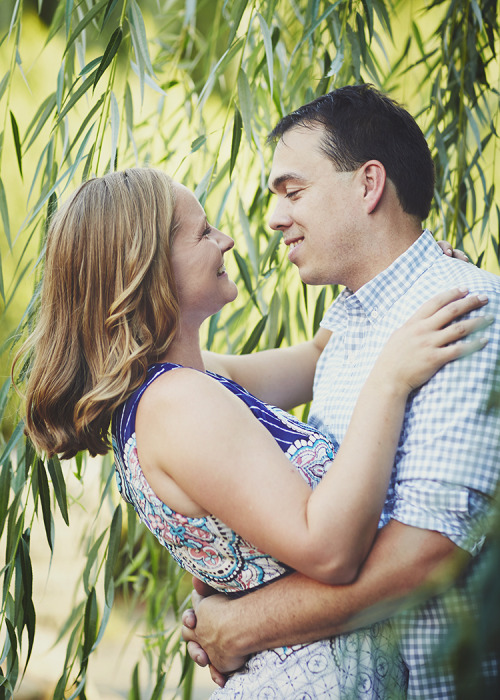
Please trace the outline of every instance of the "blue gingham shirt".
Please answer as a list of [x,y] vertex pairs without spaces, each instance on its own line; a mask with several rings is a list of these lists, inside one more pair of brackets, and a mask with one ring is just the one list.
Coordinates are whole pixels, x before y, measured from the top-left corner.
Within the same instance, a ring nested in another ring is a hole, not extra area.
[[[490,508],[500,474],[500,424],[498,400],[489,402],[494,390],[499,388],[500,326],[500,277],[479,270],[474,266],[444,255],[428,230],[389,267],[355,293],[346,288],[325,315],[321,325],[332,331],[332,337],[318,361],[309,423],[341,442],[345,434],[359,393],[383,346],[393,331],[404,323],[423,302],[442,290],[465,286],[473,293],[486,293],[490,300],[486,310],[494,314],[497,320],[483,332],[490,340],[482,351],[448,364],[423,387],[409,397],[400,441],[380,526],[394,519],[411,526],[439,532],[473,555],[480,554],[486,527],[484,515]],[[455,698],[452,674],[443,662],[436,670],[435,662],[450,625],[449,610],[466,613],[474,608],[475,571],[480,565],[481,555],[475,557],[468,576],[444,598],[435,598],[422,607],[399,616],[393,621],[402,633],[401,652],[409,671],[408,697],[416,699]],[[489,659],[484,662],[483,674],[496,674],[496,661]]]

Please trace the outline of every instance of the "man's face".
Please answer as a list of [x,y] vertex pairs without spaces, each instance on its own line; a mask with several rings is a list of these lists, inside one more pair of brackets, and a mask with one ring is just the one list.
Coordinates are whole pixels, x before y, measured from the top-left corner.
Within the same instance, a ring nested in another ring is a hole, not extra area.
[[282,231],[285,244],[290,247],[288,259],[298,267],[302,281],[308,284],[341,284],[353,288],[356,283],[361,251],[358,218],[361,190],[357,172],[338,172],[331,160],[320,151],[320,142],[323,131],[321,126],[311,128],[299,127],[287,131],[276,146],[269,181],[269,188],[277,197],[277,203],[269,222],[272,229]]

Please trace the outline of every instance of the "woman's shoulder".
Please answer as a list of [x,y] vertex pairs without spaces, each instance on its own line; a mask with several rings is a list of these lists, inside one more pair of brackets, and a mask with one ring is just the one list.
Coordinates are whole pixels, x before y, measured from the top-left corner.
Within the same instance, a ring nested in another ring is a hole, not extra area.
[[145,383],[140,401],[142,411],[146,407],[153,411],[158,411],[162,414],[172,410],[178,412],[184,409],[190,411],[193,407],[193,401],[199,402],[224,397],[228,393],[223,386],[222,378],[212,373],[208,374],[199,370],[179,365],[170,365],[165,367],[165,363],[152,368],[148,375],[148,379]]

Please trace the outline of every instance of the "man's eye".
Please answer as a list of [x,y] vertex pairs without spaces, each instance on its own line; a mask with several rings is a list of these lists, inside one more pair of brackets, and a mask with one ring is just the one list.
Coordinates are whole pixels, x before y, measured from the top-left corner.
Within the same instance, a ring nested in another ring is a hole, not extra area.
[[208,236],[211,232],[212,228],[209,226],[203,231],[202,236],[203,237]]

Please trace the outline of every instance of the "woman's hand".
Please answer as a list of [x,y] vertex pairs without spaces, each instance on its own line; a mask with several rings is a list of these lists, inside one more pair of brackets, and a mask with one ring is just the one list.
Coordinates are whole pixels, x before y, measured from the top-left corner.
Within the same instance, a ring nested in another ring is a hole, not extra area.
[[436,241],[446,255],[466,262],[470,262],[468,256],[463,252],[458,249],[454,249],[450,243],[446,241]]
[[396,387],[407,393],[417,388],[426,382],[445,364],[481,349],[486,345],[487,341],[484,337],[463,340],[470,334],[485,328],[493,322],[494,318],[491,314],[482,314],[467,318],[463,318],[467,313],[481,308],[488,303],[487,295],[468,295],[467,289],[453,289],[438,294],[426,303],[399,329],[392,334],[377,362],[379,372],[387,372],[388,379],[394,381]]

